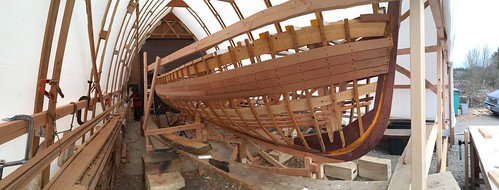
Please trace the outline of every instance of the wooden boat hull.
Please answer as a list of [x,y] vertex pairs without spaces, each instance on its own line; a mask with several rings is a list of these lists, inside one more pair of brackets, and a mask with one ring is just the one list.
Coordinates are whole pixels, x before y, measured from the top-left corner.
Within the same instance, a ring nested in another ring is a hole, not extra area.
[[[320,46],[320,42],[338,38],[350,39],[352,34],[348,31],[350,26],[347,20],[342,24],[344,36],[324,37],[336,29],[337,25],[321,28],[317,26],[295,31],[290,27],[285,34],[261,35],[259,40],[235,47],[229,47],[229,52],[203,57],[160,77],[156,92],[165,103],[187,114],[196,115],[211,123],[240,135],[288,152],[295,150],[305,155],[310,154],[321,156],[337,161],[354,160],[364,155],[379,142],[388,123],[393,91],[397,45],[400,8],[399,2],[389,2],[388,17],[373,16],[370,22],[350,21],[361,27],[374,27],[377,31],[372,31],[363,39],[351,42],[333,45]],[[295,50],[294,54],[277,57],[275,53],[290,48]],[[256,61],[263,54],[271,54],[273,58],[265,61]],[[344,125],[342,116],[346,113],[350,114],[349,122]],[[243,65],[241,61],[250,59],[251,64]],[[313,38],[309,32],[314,30],[319,31]],[[305,45],[311,49],[306,51],[299,50]],[[386,19],[377,23],[378,18]],[[383,27],[379,28],[380,24],[384,23]]]

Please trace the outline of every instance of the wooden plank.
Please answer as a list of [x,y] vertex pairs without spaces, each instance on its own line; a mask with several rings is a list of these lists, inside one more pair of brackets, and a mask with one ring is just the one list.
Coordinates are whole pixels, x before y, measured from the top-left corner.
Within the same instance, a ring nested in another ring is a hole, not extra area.
[[492,133],[487,130],[486,128],[482,127],[483,128],[478,128],[478,130],[483,137],[483,138],[488,139],[494,138],[493,137]]
[[387,137],[410,137],[411,135],[411,130],[409,129],[386,129],[384,133],[384,136]]
[[164,135],[160,135],[161,139],[157,139],[159,140],[167,145],[172,148],[184,150],[188,152],[193,154],[198,155],[204,154],[210,150],[211,150],[211,146],[208,144],[201,143],[185,138],[177,136],[173,134],[168,134]]
[[[28,126],[28,122],[19,120],[17,121],[13,121],[5,122],[0,124],[0,144],[3,144],[22,135],[27,133]],[[30,116],[33,118],[34,124],[33,129],[35,130],[46,125],[47,123],[47,112],[39,112]],[[58,107],[55,112],[56,119],[59,119],[69,114],[73,113],[74,109],[74,105],[69,104],[62,106]],[[82,101],[76,102],[76,110],[80,110],[86,107],[88,101],[84,100]]]
[[[200,40],[198,43],[192,44],[166,57],[162,58],[160,64],[163,65],[176,60],[180,58],[191,54],[195,52],[201,51],[220,43],[226,39],[240,35],[250,30],[297,16],[324,10],[345,8],[363,4],[367,4],[373,2],[372,0],[356,0],[348,1],[328,2],[320,0],[312,0],[305,2],[304,1],[292,0],[270,8],[266,9],[266,11],[256,13],[245,19],[228,26],[225,30],[221,31]],[[151,65],[147,70],[152,70],[156,65]],[[383,3],[391,0],[381,0]]]
[[412,0],[410,3],[411,14],[410,21],[410,29],[411,33],[410,37],[411,51],[410,50],[411,58],[411,119],[412,147],[411,154],[412,152],[411,175],[411,189],[426,189],[427,177],[428,172],[425,170],[428,160],[420,158],[426,158],[426,140],[425,135],[426,131],[425,122],[425,99],[425,59],[424,46],[425,48],[424,13],[423,1]]
[[495,185],[499,187],[499,171],[497,170],[491,170],[493,171],[489,171],[488,174],[489,178],[493,179],[492,180],[495,184]]
[[[149,128],[143,133],[147,136],[152,135],[167,134],[172,133],[189,130],[200,129],[204,127],[204,124],[202,123],[198,123],[196,124],[190,124],[179,126],[163,128]],[[149,126],[151,126],[150,123]]]
[[0,180],[0,189],[18,189],[22,188],[32,179],[44,168],[50,165],[50,164],[59,154],[61,149],[63,150],[67,148],[73,144],[97,124],[106,116],[111,112],[109,111],[122,104],[123,100],[114,105],[109,109],[103,112],[67,134],[67,135],[61,138],[57,144],[48,147],[36,155],[28,162],[23,165],[2,180]]
[[359,159],[358,160],[358,164],[359,176],[368,178],[374,180],[389,180],[391,176],[391,163],[390,159],[386,159],[378,158],[368,156],[364,156]]
[[458,184],[451,172],[447,171],[448,172],[438,173],[428,175],[427,185],[427,189],[434,189],[434,190],[438,189],[455,190],[459,190],[461,189]]
[[152,174],[146,175],[145,185],[145,189],[152,190],[173,189],[181,189],[185,187],[185,180],[179,171],[175,171],[171,172],[158,174]]
[[344,180],[353,180],[357,177],[358,173],[358,165],[356,161],[348,161],[350,162],[336,163],[325,163],[324,167],[325,173],[326,176]]
[[[425,53],[437,52],[437,45],[434,45],[430,46],[426,46],[425,49]],[[403,55],[410,54],[410,48],[404,48],[402,49],[398,49],[397,51],[397,55]]]

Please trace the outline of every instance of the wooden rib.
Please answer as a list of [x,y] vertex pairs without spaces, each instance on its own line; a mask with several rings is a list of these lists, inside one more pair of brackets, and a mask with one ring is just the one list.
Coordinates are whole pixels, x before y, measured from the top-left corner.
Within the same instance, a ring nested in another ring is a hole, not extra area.
[[290,33],[293,45],[293,46],[295,53],[298,53],[299,51],[299,45],[298,45],[296,32],[294,28],[294,26],[290,25],[289,25],[284,28],[286,28],[286,32],[289,32]]
[[378,13],[380,6],[379,8],[379,3],[372,3],[373,14],[379,14],[379,11]]
[[[231,61],[232,59],[232,63],[234,67],[235,68],[241,67],[240,66],[240,61],[238,61],[235,54],[234,49],[233,47],[229,46],[228,49],[230,55]],[[219,58],[220,60],[220,57]]]
[[[57,92],[57,88],[60,83],[60,78],[61,74],[64,55],[66,48],[67,41],[71,20],[73,13],[75,0],[68,0],[66,3],[63,16],[56,52],[53,66],[52,75],[52,80],[56,81],[56,83],[51,85],[50,92]],[[45,149],[54,143],[54,128],[56,123],[55,117],[56,107],[57,105],[58,93],[54,93],[53,97],[49,99],[48,107],[47,112],[47,124],[45,128]],[[50,166],[48,166],[43,169],[42,176],[42,187],[48,183],[50,176]]]
[[268,31],[262,34],[260,34],[260,38],[262,38],[263,37],[266,41],[268,45],[268,47],[270,51],[271,58],[274,59],[276,58],[275,54],[275,50],[274,46],[273,41],[270,36],[270,34]]
[[294,128],[297,132],[297,134],[300,139],[302,143],[305,147],[306,150],[309,150],[310,148],[301,131],[300,130],[294,115],[291,108],[289,101],[289,93],[285,93],[284,95],[283,93],[283,99],[286,106],[286,108],[288,112],[288,114],[293,123]]
[[317,19],[319,30],[320,35],[322,43],[322,46],[327,46],[328,44],[325,36],[324,21],[322,11],[321,13],[320,11],[315,13]]
[[[45,98],[43,94],[39,92],[39,88],[45,90],[46,84],[38,82],[42,79],[46,79],[49,65],[49,61],[51,52],[54,35],[55,28],[60,4],[60,0],[53,0],[50,4],[45,29],[40,58],[37,85],[35,91],[34,109],[33,113],[35,114],[41,112],[43,109],[43,104]],[[30,158],[34,157],[38,149],[40,143],[39,139],[41,138],[33,134],[32,140],[30,146],[31,147],[30,152]]]
[[350,42],[352,41],[351,39],[350,30],[349,23],[348,19],[344,19],[344,25],[346,42]]
[[255,58],[254,60],[255,56],[253,51],[253,47],[250,43],[248,39],[245,39],[245,42],[244,40],[248,53],[251,64],[254,64],[255,62]]
[[222,72],[223,70],[223,68],[221,62],[220,57],[217,52],[216,54],[215,52],[216,62],[216,63],[219,69],[219,72]]
[[251,99],[249,97],[245,99],[249,102],[248,103],[249,107],[252,113],[259,125],[264,131],[274,142],[279,143],[279,142],[267,129],[263,124],[258,115],[258,114],[255,109],[253,104],[252,103]]
[[361,136],[364,132],[363,124],[362,120],[362,116],[360,106],[359,100],[358,87],[357,80],[354,80],[353,83],[353,89],[355,102],[356,106],[357,118],[359,128],[359,132]]
[[317,119],[316,117],[314,108],[312,104],[311,97],[311,92],[310,94],[309,90],[305,90],[306,98],[307,100],[307,104],[310,110],[310,114],[312,118],[316,132],[317,136],[319,140],[322,152],[323,152],[327,151],[325,149],[324,141],[322,137],[322,131],[318,124]]
[[342,121],[342,111],[339,110],[339,108],[336,95],[336,88],[333,84],[330,89],[331,93],[331,98],[333,103],[333,107],[335,111],[337,123],[337,128],[339,132],[342,144],[343,149],[344,148],[346,143],[345,142],[345,137],[343,132]]
[[[236,130],[242,133],[246,133],[246,130],[238,125],[230,116],[226,110],[223,106],[219,101],[216,101],[220,108],[224,114],[232,124],[236,127],[240,129],[241,130]],[[264,139],[262,135],[259,133],[255,131],[250,127],[249,129],[251,132]],[[217,113],[214,110],[211,105],[211,103],[208,103],[209,107],[210,110],[218,117],[219,117]],[[220,120],[223,124],[225,122],[220,118]]]
[[[367,106],[365,106],[365,112],[366,114],[369,110],[369,105]],[[367,78],[366,81],[366,85],[369,84],[370,84],[370,78]],[[365,98],[368,99],[369,99],[370,95],[368,94],[366,94]]]
[[[258,134],[261,138],[266,139],[262,134],[258,132],[251,126],[249,124],[242,114],[241,113],[237,107],[237,105],[235,105],[233,99],[230,99],[229,102],[230,104],[233,108],[236,113],[243,122],[247,128],[253,131]],[[221,101],[218,101],[219,105],[223,108],[223,105],[219,102]],[[275,139],[274,142],[277,142]]]
[[272,110],[271,106],[270,105],[268,100],[268,96],[264,95],[266,96],[262,97],[264,101],[265,106],[267,110],[267,112],[273,123],[275,128],[277,129],[277,131],[279,134],[288,145],[290,145],[292,144],[289,140],[284,134],[281,127],[280,126],[277,122]]

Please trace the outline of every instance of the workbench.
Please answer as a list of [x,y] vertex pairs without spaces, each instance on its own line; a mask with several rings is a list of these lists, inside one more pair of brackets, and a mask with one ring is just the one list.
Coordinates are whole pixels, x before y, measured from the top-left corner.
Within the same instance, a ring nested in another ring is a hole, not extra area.
[[[495,184],[493,180],[489,174],[490,171],[499,171],[499,126],[469,126],[470,141],[471,145],[470,146],[471,180],[471,189],[475,189],[479,183],[483,183],[487,189],[494,190],[499,190],[499,186]],[[484,130],[486,134],[482,134],[479,130]],[[481,172],[482,179],[479,178]],[[468,167],[466,163],[466,170]]]

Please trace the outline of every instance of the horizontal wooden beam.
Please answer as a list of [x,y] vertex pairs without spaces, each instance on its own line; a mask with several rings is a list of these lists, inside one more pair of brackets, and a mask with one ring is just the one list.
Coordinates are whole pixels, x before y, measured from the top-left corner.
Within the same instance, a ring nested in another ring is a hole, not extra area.
[[[291,0],[289,1],[269,8],[264,11],[258,12],[247,18],[235,23],[220,31],[200,40],[197,42],[183,48],[161,59],[160,65],[164,65],[171,62],[191,54],[208,49],[226,40],[255,29],[301,15],[318,12],[318,11],[338,9],[379,2],[384,2],[395,1],[393,0],[361,0],[339,1],[310,0],[306,1],[298,0]],[[155,64],[148,65],[148,71],[155,69]]]
[[[50,165],[53,160],[59,156],[61,150],[65,150],[66,149],[73,144],[85,134],[92,129],[106,117],[109,115],[110,111],[117,107],[117,106],[122,105],[123,101],[120,101],[104,112],[101,113],[74,130],[69,132],[58,141],[40,152],[26,163],[7,176],[2,180],[0,180],[0,189],[19,189],[23,188],[37,175],[45,168]],[[126,114],[126,110],[121,112]]]
[[[0,144],[3,144],[22,135],[27,133],[28,127],[28,121],[13,121],[2,123],[0,125]],[[56,120],[73,113],[75,110],[74,104],[68,104],[63,106],[58,107],[55,112]],[[46,119],[47,117],[46,112],[41,112],[31,115],[34,121],[33,129],[37,129],[46,125],[47,124]],[[83,109],[88,105],[86,99],[81,101],[75,102],[76,107],[76,111]],[[115,92],[109,94],[103,95],[103,98],[106,99],[111,95],[117,93]],[[92,99],[90,104],[94,103],[97,99]]]
[[[398,49],[397,51],[397,55],[403,55],[410,54],[410,48],[404,48],[402,49]],[[437,46],[435,45],[431,46],[427,46],[425,47],[425,51],[426,53],[435,52],[437,51]]]
[[198,123],[194,124],[191,124],[178,126],[174,127],[151,129],[150,128],[145,131],[144,133],[146,136],[164,134],[168,134],[177,132],[182,131],[188,130],[199,129],[204,127],[204,124],[202,123]]

